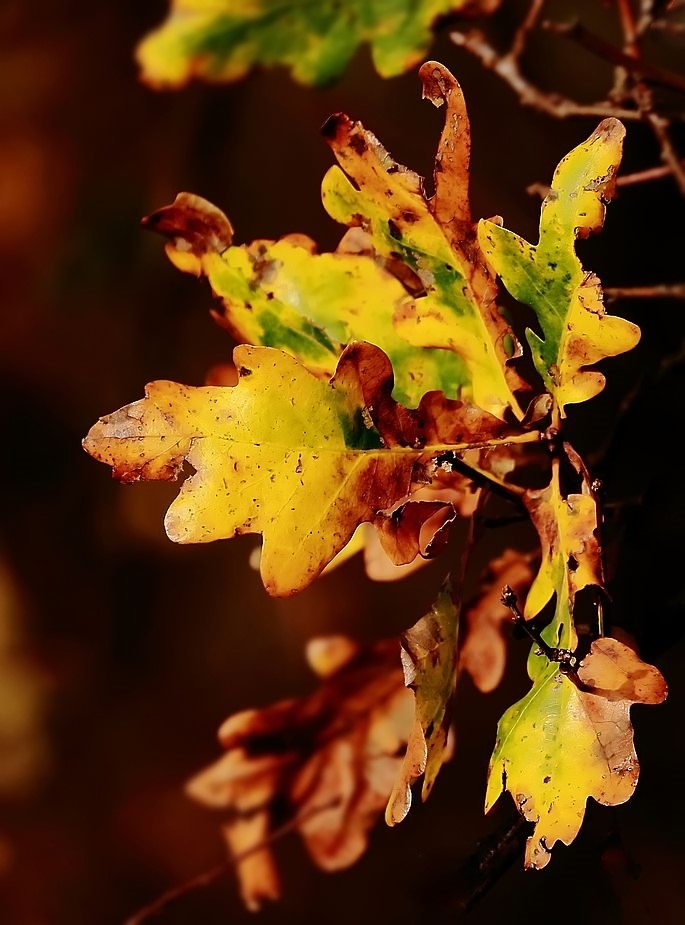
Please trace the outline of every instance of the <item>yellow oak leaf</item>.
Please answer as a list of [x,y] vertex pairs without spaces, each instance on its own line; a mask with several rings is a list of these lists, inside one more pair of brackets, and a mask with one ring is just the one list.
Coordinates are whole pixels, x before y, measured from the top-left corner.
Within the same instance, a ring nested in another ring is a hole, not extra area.
[[350,538],[358,525],[408,492],[417,451],[384,448],[372,423],[365,421],[359,385],[343,360],[331,384],[316,378],[289,355],[269,348],[242,346],[233,351],[240,378],[237,387],[189,387],[170,382],[156,382],[146,387],[146,397],[98,421],[85,440],[85,449],[98,459],[111,465],[115,476],[123,481],[176,478],[186,460],[194,470],[166,515],[165,526],[170,539],[181,543],[204,542],[246,533],[263,533],[261,572],[266,589],[276,595],[290,594],[309,584]]
[[[353,344],[345,352],[330,383],[315,377],[290,355],[272,348],[240,346],[233,352],[240,379],[235,387],[210,386],[195,388],[164,381],[148,385],[145,398],[101,419],[90,431],[83,445],[92,456],[112,466],[114,476],[123,481],[176,479],[186,461],[194,469],[166,514],[165,527],[170,539],[182,543],[205,542],[246,533],[262,533],[263,543],[260,570],[265,587],[272,595],[289,595],[307,586],[348,542],[357,527],[409,495],[415,465],[448,449],[457,454],[477,445],[504,445],[511,439],[536,440],[535,432],[491,437],[488,421],[477,417],[470,435],[457,415],[454,426],[437,414],[434,421],[425,421],[392,400],[393,371],[385,354],[370,344]],[[429,438],[444,435],[450,442],[429,443]]]
[[522,815],[536,826],[526,845],[525,865],[530,868],[542,868],[549,862],[551,849],[558,840],[570,844],[577,835],[583,820],[588,796],[605,805],[619,805],[630,798],[637,784],[639,772],[629,711],[633,703],[658,704],[666,698],[667,690],[663,677],[656,668],[643,662],[632,649],[612,638],[601,638],[593,642],[589,653],[579,666],[576,677],[561,671],[553,661],[539,674],[530,693],[506,712],[498,725],[497,740],[490,766],[485,812],[493,806],[503,790],[509,791]]
[[317,253],[314,242],[303,235],[289,235],[278,241],[258,240],[248,245],[232,246],[233,232],[228,218],[212,204],[194,194],[180,193],[172,204],[162,208],[143,219],[143,226],[167,237],[166,252],[173,264],[183,271],[207,278],[223,309],[213,313],[217,321],[228,330],[238,342],[275,347],[293,354],[311,371],[329,379],[346,344],[357,339],[376,344],[390,357],[395,375],[395,399],[414,408],[426,392],[436,389],[456,397],[463,379],[463,370],[452,351],[415,347],[397,331],[392,319],[411,298],[398,278],[368,255],[353,252]]

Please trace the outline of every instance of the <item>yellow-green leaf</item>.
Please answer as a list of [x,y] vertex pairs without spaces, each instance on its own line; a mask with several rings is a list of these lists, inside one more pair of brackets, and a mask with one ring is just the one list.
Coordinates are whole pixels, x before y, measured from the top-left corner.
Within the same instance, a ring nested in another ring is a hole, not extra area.
[[144,81],[155,87],[178,87],[196,76],[211,81],[232,81],[241,78],[255,65],[289,67],[297,81],[307,84],[324,84],[339,76],[359,46],[369,43],[376,70],[384,77],[395,76],[415,66],[423,57],[431,41],[431,28],[437,18],[469,7],[471,11],[489,12],[498,5],[498,0],[325,0],[172,0],[169,18],[140,44],[137,53]]
[[445,123],[436,158],[434,197],[426,198],[421,177],[396,162],[371,132],[342,114],[332,116],[323,131],[341,166],[331,168],[323,181],[322,200],[331,217],[351,227],[361,227],[370,237],[377,257],[392,265],[400,262],[413,273],[412,288],[419,293],[394,314],[399,333],[415,346],[452,350],[465,372],[462,394],[490,413],[502,418],[510,408],[519,413],[508,377],[515,377],[505,363],[517,350],[511,331],[495,305],[496,289],[477,244],[468,198],[470,145],[469,124],[461,89],[452,75],[439,63],[429,61],[420,69],[425,95],[437,106],[445,105]]
[[391,826],[403,820],[411,807],[411,785],[423,774],[422,799],[426,800],[445,759],[450,721],[450,709],[457,678],[457,643],[459,620],[459,610],[454,601],[449,584],[445,584],[429,612],[401,637],[405,684],[413,690],[415,697],[415,716],[405,755],[386,809],[386,821]]
[[634,652],[614,639],[604,638],[594,642],[575,679],[561,672],[557,664],[551,662],[537,678],[530,693],[506,712],[499,724],[495,749],[491,762],[485,809],[489,810],[504,790],[509,791],[523,816],[536,827],[527,842],[525,863],[528,868],[542,868],[549,862],[551,849],[558,840],[570,845],[580,829],[588,796],[605,805],[617,805],[629,799],[638,783],[639,766],[635,752],[629,710],[633,703],[659,704],[666,696],[666,684],[657,669],[642,662]]
[[396,330],[393,319],[411,299],[401,282],[374,260],[365,255],[341,252],[317,254],[314,242],[302,235],[290,235],[276,242],[261,239],[248,245],[232,246],[232,228],[225,214],[204,199],[181,192],[173,203],[142,220],[145,226],[170,238],[165,250],[173,263],[183,271],[205,276],[224,306],[218,320],[228,328],[238,342],[282,348],[301,360],[308,369],[327,378],[332,376],[345,344],[358,339],[378,345],[390,358],[395,374],[395,398],[406,405],[416,407],[424,393],[435,389],[456,396],[464,374],[452,351],[414,347]]
[[534,309],[543,337],[529,329],[527,337],[536,367],[563,416],[565,405],[589,400],[604,388],[605,376],[591,367],[602,359],[620,354],[633,348],[639,340],[639,328],[631,322],[607,313],[604,306],[600,281],[594,274],[584,270],[575,251],[575,239],[602,229],[606,202],[612,195],[625,132],[623,125],[615,119],[605,119],[589,138],[564,158],[555,171],[551,189],[542,206],[539,241],[536,247],[491,221],[480,221],[478,237],[481,247],[493,268],[516,299]]

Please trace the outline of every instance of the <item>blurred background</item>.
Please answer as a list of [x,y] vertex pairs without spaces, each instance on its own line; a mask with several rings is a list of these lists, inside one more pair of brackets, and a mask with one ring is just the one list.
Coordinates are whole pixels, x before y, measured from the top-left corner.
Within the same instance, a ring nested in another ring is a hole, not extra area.
[[[159,378],[201,385],[209,368],[230,358],[233,343],[209,318],[210,289],[169,265],[160,240],[141,231],[139,219],[186,190],[205,196],[229,213],[239,242],[303,231],[330,250],[342,234],[320,206],[319,182],[333,159],[318,130],[329,114],[343,110],[372,129],[397,159],[429,177],[442,118],[421,96],[415,72],[382,82],[362,48],[338,85],[322,91],[299,87],[282,71],[258,72],[232,87],[195,85],[175,93],[155,93],[138,82],[133,47],[167,12],[164,0],[95,3],[82,0],[3,0],[0,4],[0,473],[0,922],[10,925],[120,925],[160,894],[221,863],[224,853],[215,819],[182,795],[185,780],[219,755],[215,729],[229,713],[313,690],[302,648],[311,637],[341,632],[369,641],[402,632],[428,607],[449,564],[442,559],[400,583],[373,585],[357,557],[292,599],[270,600],[248,561],[255,539],[177,548],[163,535],[163,514],[176,489],[165,485],[121,486],[81,450],[80,441],[96,418],[142,396],[144,383]],[[643,341],[633,353],[607,363],[608,389],[570,419],[574,441],[606,482],[609,571],[616,620],[636,634],[644,656],[659,665],[672,690],[665,706],[632,711],[643,773],[634,799],[616,810],[589,807],[586,824],[572,848],[557,847],[549,869],[525,875],[520,858],[467,913],[458,908],[468,889],[468,858],[499,821],[482,815],[485,775],[499,715],[527,690],[525,641],[512,641],[506,682],[485,696],[462,678],[457,703],[457,749],[427,805],[418,805],[396,830],[377,825],[367,854],[351,869],[334,875],[316,871],[293,834],[275,846],[284,879],[284,899],[256,917],[268,923],[356,922],[360,925],[506,921],[511,925],[547,915],[556,923],[679,922],[685,897],[682,709],[685,681],[683,538],[685,491],[679,441],[683,418],[685,313],[682,301],[632,300],[614,309],[643,327]],[[596,127],[593,118],[559,122],[521,107],[511,91],[450,40],[447,28],[431,49],[463,85],[472,120],[474,214],[503,214],[507,226],[535,241],[540,202],[525,187],[549,181],[557,161]],[[683,282],[685,206],[673,181],[627,187],[610,207],[605,232],[581,246],[583,259],[609,286]],[[588,102],[603,96],[612,78],[611,65],[556,37],[533,37],[525,68],[542,85]],[[227,872],[168,905],[149,921],[179,925],[256,921],[241,905],[232,873]],[[586,25],[615,40],[613,4],[550,2],[556,19],[580,15]],[[658,149],[646,128],[629,127],[623,173],[658,164]],[[481,565],[510,544],[534,545],[529,530],[495,531],[478,554]],[[488,26],[494,41],[505,41],[527,4],[509,1]],[[683,34],[663,37],[653,53],[674,68],[683,62]]]

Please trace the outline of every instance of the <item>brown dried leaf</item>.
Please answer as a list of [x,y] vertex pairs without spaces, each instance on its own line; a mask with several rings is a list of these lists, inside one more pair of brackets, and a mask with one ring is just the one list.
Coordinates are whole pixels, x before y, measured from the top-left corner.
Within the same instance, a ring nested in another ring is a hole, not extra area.
[[223,827],[230,853],[236,859],[243,897],[248,908],[258,909],[263,900],[276,898],[280,891],[279,877],[266,841],[277,823],[277,810],[284,807],[288,827],[298,831],[315,863],[325,870],[336,870],[352,864],[365,851],[369,830],[386,805],[411,730],[413,715],[412,696],[403,684],[397,642],[389,639],[363,649],[345,637],[312,640],[307,649],[308,662],[322,680],[321,686],[309,697],[281,702],[265,709],[245,711],[229,718],[218,733],[226,754],[191,780],[187,788],[190,797],[207,806],[224,812]]

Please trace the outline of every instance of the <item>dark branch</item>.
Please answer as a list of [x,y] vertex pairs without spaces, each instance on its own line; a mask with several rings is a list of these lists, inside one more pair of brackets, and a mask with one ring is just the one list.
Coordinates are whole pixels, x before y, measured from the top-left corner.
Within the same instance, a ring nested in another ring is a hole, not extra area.
[[636,46],[632,54],[619,48],[588,30],[580,22],[560,23],[547,21],[542,24],[545,30],[568,39],[604,60],[623,68],[630,73],[655,84],[685,93],[685,78],[676,73],[648,62],[638,55]]

